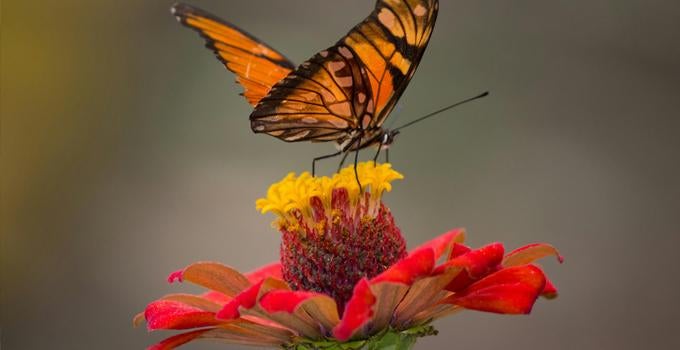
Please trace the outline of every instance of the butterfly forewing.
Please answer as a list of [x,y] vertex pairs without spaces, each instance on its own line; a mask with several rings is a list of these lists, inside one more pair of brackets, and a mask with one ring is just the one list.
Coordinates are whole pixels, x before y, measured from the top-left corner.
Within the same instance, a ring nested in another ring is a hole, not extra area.
[[268,93],[272,86],[285,77],[294,69],[294,65],[280,53],[234,25],[202,10],[185,4],[176,4],[172,9],[173,13],[181,23],[195,30],[206,39],[206,46],[213,50],[219,60],[231,71],[236,74],[237,80],[244,88],[244,97],[254,106]]
[[367,81],[366,70],[347,46],[335,46],[327,50],[321,52],[300,66],[297,70],[273,87],[269,95],[262,99],[251,116],[251,125],[254,131],[267,133],[288,142],[305,140],[320,141],[337,140],[345,135],[347,131],[360,128],[358,116],[366,116],[371,119],[372,108]]
[[371,123],[371,127],[380,127],[391,111],[412,77],[421,59],[430,38],[436,19],[438,8],[438,0],[382,0],[377,3],[376,8],[368,18],[353,29],[342,41],[355,51],[368,70],[373,100],[375,101],[376,117]]
[[275,85],[256,107],[250,118],[253,131],[266,133],[286,141],[336,141],[341,144],[362,135],[366,136],[380,128],[411,79],[427,45],[436,19],[438,0],[379,0],[372,14],[352,30],[334,46],[316,55]]

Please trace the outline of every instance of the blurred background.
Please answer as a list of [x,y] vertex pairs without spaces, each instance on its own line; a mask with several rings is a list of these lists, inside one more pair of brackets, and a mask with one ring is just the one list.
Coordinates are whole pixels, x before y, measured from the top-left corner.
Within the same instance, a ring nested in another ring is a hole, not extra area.
[[[543,264],[562,294],[556,301],[539,301],[530,317],[515,317],[469,312],[437,322],[441,335],[420,341],[416,349],[641,349],[680,349],[680,272],[677,259],[680,229],[680,2],[670,0],[522,1],[442,0],[437,28],[417,74],[386,125],[397,125],[488,89],[492,96],[405,130],[391,150],[392,162],[406,177],[386,198],[411,247],[455,227],[466,227],[473,247],[500,240],[510,249],[532,242],[549,242],[559,247],[566,258],[564,266],[548,260]],[[1,349],[6,350],[61,349],[142,349],[168,335],[131,328],[131,317],[149,302],[165,293],[198,290],[186,285],[167,285],[166,274],[197,260],[218,260],[245,271],[277,259],[279,237],[269,224],[273,218],[256,213],[253,202],[265,194],[269,185],[291,171],[309,170],[312,157],[334,150],[329,144],[285,144],[269,136],[251,134],[249,124],[250,107],[238,94],[241,90],[194,33],[180,26],[169,13],[170,1],[31,1],[3,0],[1,39],[2,264]],[[190,1],[246,29],[299,63],[332,44],[372,10],[373,0],[254,0],[248,1],[196,0]],[[186,349],[241,349],[212,343],[196,343]],[[321,164],[321,172],[331,174],[337,161]]]

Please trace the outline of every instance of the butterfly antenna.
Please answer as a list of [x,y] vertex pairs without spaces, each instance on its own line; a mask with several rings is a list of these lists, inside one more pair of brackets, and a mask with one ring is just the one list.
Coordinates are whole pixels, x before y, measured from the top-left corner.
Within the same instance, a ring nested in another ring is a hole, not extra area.
[[479,95],[454,104],[443,108],[434,112],[428,114],[424,116],[414,120],[397,128],[390,130],[393,132],[407,127],[429,118],[430,118],[448,110],[475,100],[483,98],[489,95],[489,91],[487,91]]

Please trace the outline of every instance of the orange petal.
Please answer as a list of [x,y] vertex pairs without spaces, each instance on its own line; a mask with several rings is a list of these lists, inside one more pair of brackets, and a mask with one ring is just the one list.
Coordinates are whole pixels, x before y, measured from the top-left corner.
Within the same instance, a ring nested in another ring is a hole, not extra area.
[[548,244],[541,243],[537,243],[524,246],[513,251],[506,255],[502,262],[503,267],[507,267],[516,266],[529,264],[539,259],[550,256],[555,256],[561,264],[563,262],[563,258],[559,253],[556,248]]
[[394,321],[391,323],[400,329],[414,325],[412,322],[415,315],[437,304],[450,294],[445,288],[451,281],[456,276],[461,272],[462,268],[458,267],[450,267],[438,275],[426,277],[419,280],[414,283],[395,311]]
[[311,292],[295,291],[275,290],[268,293],[261,298],[259,303],[263,310],[269,313],[285,312],[290,314],[294,314],[300,311],[305,312],[316,322],[326,330],[331,331],[339,322],[339,317],[336,303],[333,299],[323,294]]
[[374,295],[376,299],[376,303],[374,307],[374,311],[375,313],[371,322],[371,331],[379,331],[386,328],[391,322],[394,316],[394,312],[408,291],[410,286],[402,283],[384,282],[377,283],[370,283],[371,291]]
[[180,302],[187,305],[199,308],[205,311],[213,312],[214,313],[220,310],[221,305],[214,302],[202,296],[198,296],[190,294],[176,293],[178,294],[170,294],[165,296],[160,299],[163,300],[170,300]]
[[248,279],[243,275],[234,269],[219,263],[211,262],[199,262],[191,265],[184,269],[182,276],[183,280],[189,281],[206,288],[220,292],[228,296],[233,297],[251,285]]

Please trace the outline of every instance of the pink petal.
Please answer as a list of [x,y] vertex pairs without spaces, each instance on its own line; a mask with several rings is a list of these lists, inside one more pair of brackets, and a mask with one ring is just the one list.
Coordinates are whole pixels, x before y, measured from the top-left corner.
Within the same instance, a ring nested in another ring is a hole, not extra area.
[[150,331],[161,329],[185,329],[210,326],[222,323],[215,319],[215,314],[196,307],[190,306],[180,302],[171,300],[159,300],[149,304],[146,308],[144,313],[147,323],[147,327]]
[[435,255],[435,260],[437,260],[443,255],[451,250],[454,244],[458,244],[463,242],[465,238],[465,229],[457,228],[437,237],[436,238],[425,243],[413,250],[415,251],[428,248],[433,248]]
[[429,247],[426,247],[422,249],[418,249],[405,258],[399,261],[388,269],[371,280],[370,283],[373,284],[384,282],[400,283],[408,285],[412,284],[417,279],[431,274],[435,263],[435,253],[433,249]]
[[256,270],[246,274],[245,275],[251,283],[255,283],[259,281],[268,277],[271,277],[279,279],[283,279],[282,274],[281,266],[280,262],[275,262],[268,265],[262,267]]
[[563,262],[563,258],[559,253],[556,248],[550,245],[541,243],[537,243],[524,246],[513,251],[506,255],[502,262],[503,267],[507,267],[516,266],[529,264],[539,259],[549,256],[555,256],[561,264]]
[[469,309],[505,314],[529,314],[537,298],[545,286],[545,277],[540,269],[531,265],[522,266],[503,269],[488,276],[473,284],[465,290],[448,298],[447,302]]
[[[369,322],[373,315],[373,306],[377,300],[370,290],[370,285],[366,279],[361,279],[355,287],[353,295],[346,305],[342,319],[338,325],[333,330],[333,334],[335,338],[341,341],[347,340],[360,333],[361,328],[365,326]],[[427,251],[433,252],[429,248]]]

